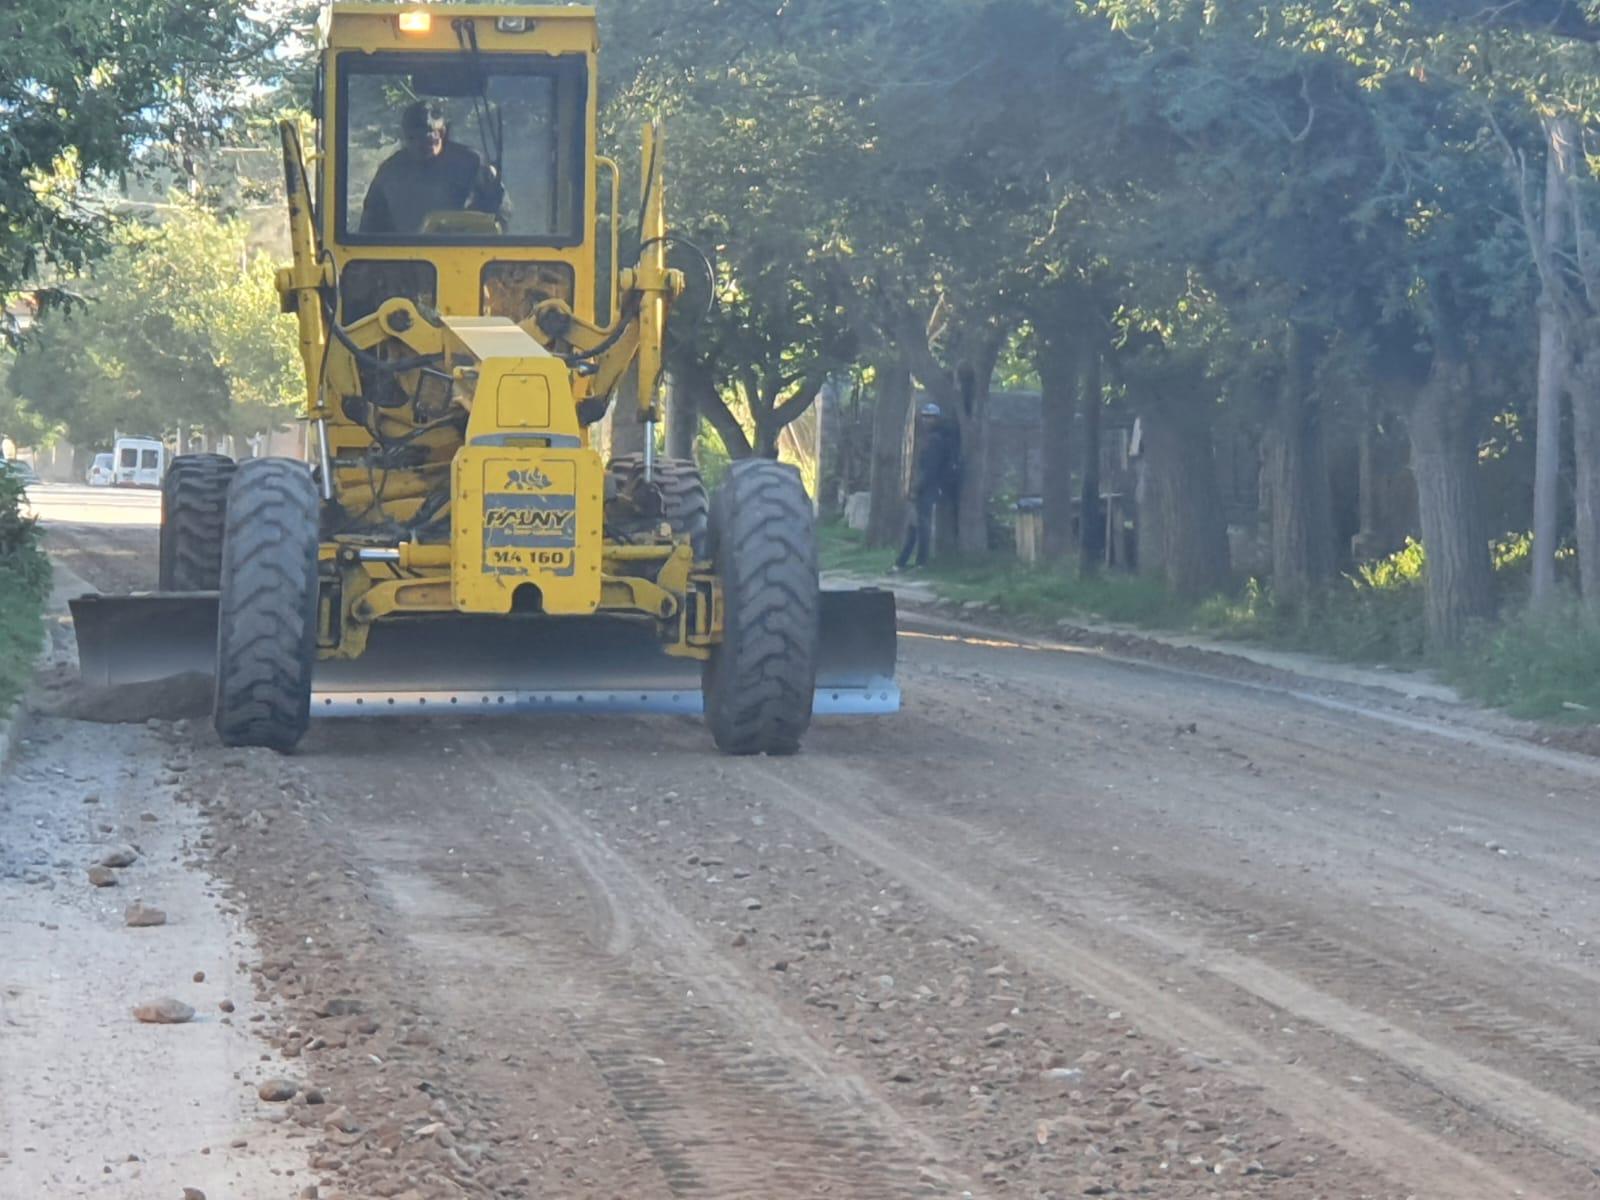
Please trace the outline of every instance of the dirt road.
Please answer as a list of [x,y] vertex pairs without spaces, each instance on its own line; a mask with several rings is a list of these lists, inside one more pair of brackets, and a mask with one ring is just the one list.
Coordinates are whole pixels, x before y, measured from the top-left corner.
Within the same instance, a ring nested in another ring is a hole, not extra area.
[[[1123,664],[1093,653],[910,630],[901,643],[906,712],[887,720],[820,723],[794,760],[723,760],[696,723],[677,719],[327,722],[294,758],[222,750],[201,721],[172,728],[159,748],[180,797],[201,813],[192,869],[214,873],[254,942],[267,1071],[322,1089],[329,1104],[290,1106],[310,1174],[326,1196],[788,1197],[998,1196],[1569,1197],[1600,1194],[1600,764],[1373,707],[1360,695],[1322,704],[1267,688]],[[124,587],[153,561],[153,529],[67,524],[51,539],[91,583]],[[42,716],[33,772],[118,752],[105,727]]]

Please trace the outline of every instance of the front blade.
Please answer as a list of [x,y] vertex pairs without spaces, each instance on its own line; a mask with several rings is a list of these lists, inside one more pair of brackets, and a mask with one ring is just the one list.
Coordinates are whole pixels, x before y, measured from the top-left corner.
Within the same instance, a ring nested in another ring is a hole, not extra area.
[[897,645],[896,597],[892,591],[873,589],[826,591],[822,592],[814,712],[821,714],[858,715],[893,713],[900,708],[900,692],[895,680]]
[[648,626],[611,617],[555,618],[532,616],[450,615],[388,620],[373,626],[366,651],[359,659],[319,661],[313,683],[313,714],[327,716],[372,715],[386,711],[481,712],[533,708],[549,711],[638,712],[700,712],[700,662],[667,656]]
[[215,669],[217,598],[216,592],[115,595],[88,594],[70,600],[82,680],[92,687],[111,687],[153,681],[191,673],[213,674]]
[[[701,663],[666,655],[648,625],[614,617],[556,618],[528,616],[435,615],[383,621],[372,628],[366,653],[356,660],[319,660],[313,678],[313,714],[324,716],[372,715],[392,711],[497,712],[532,709],[554,712],[701,713]],[[217,593],[172,593],[79,597],[71,602],[83,680],[91,686],[114,687],[193,673],[215,673]],[[892,592],[823,592],[814,711],[821,716],[898,712],[900,695],[895,680],[895,612]]]

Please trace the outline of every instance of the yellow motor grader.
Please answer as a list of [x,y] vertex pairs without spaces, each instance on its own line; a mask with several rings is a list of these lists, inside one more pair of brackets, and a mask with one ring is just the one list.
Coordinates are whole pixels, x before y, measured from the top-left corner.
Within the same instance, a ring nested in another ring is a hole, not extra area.
[[[623,215],[617,163],[597,154],[596,20],[591,7],[335,2],[325,11],[313,111],[316,151],[307,165],[296,123],[280,127],[293,261],[277,275],[283,310],[296,315],[307,382],[307,459],[179,456],[163,480],[159,594],[82,597],[72,605],[85,681],[120,686],[198,670],[215,674],[214,725],[226,744],[293,749],[315,715],[486,710],[704,712],[716,745],[731,754],[796,751],[814,712],[873,713],[897,709],[893,595],[820,590],[811,504],[796,470],[768,459],[736,462],[710,499],[693,463],[656,456],[654,436],[666,317],[685,280],[669,266],[660,139],[645,128],[639,210]],[[642,453],[602,460],[593,433],[614,404],[646,426]]]

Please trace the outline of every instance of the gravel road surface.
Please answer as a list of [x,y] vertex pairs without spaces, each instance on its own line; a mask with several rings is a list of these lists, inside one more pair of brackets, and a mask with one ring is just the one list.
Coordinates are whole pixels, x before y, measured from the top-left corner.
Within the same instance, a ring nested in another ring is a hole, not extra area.
[[[54,765],[77,772],[148,753],[125,788],[167,787],[197,820],[189,851],[249,940],[262,1061],[230,1082],[243,1093],[279,1074],[326,1102],[279,1105],[301,1169],[280,1194],[432,1197],[1157,1196],[1548,1198],[1600,1195],[1600,764],[1423,715],[1115,660],[1095,651],[912,626],[900,641],[906,711],[888,720],[821,721],[793,760],[720,759],[697,722],[674,719],[323,722],[294,757],[221,749],[203,720],[132,732],[38,714],[28,775],[4,778],[0,821],[16,820]],[[106,519],[67,494],[36,498],[62,562],[106,590],[153,585],[154,527]]]

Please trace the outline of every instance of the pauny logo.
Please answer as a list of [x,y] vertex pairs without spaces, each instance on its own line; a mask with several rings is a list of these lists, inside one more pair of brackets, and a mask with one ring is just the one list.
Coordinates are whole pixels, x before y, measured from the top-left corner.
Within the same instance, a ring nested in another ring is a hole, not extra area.
[[491,508],[485,512],[485,526],[489,529],[503,529],[529,533],[562,533],[568,531],[577,515],[571,510],[558,511],[552,510],[501,508]]
[[526,491],[546,490],[553,486],[553,480],[538,468],[512,470],[508,472],[506,487],[511,490]]

